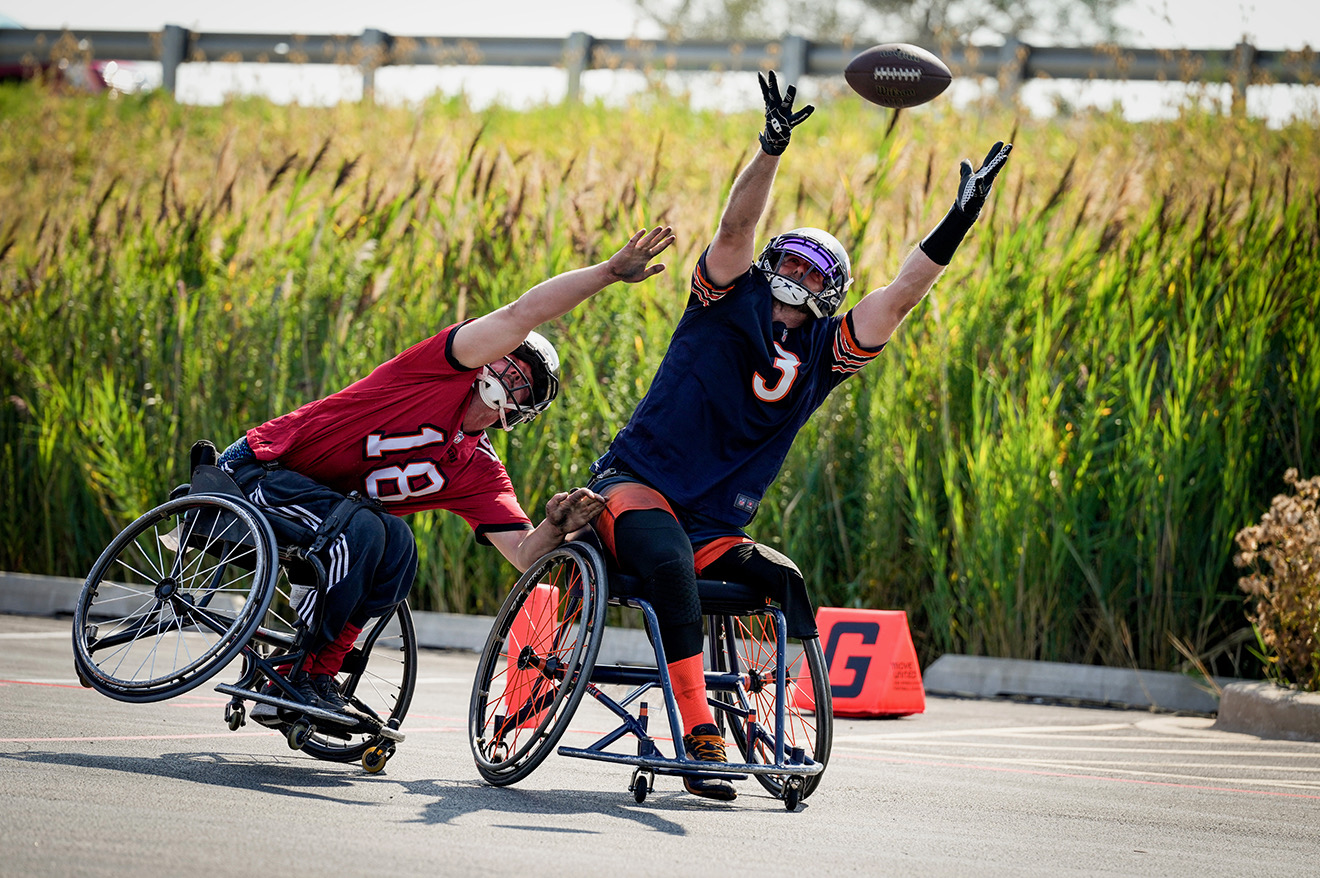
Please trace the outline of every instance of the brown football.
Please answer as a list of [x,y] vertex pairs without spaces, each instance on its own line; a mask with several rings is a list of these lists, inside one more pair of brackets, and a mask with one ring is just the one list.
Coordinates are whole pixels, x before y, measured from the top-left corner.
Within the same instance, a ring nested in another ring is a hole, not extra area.
[[951,71],[939,58],[927,50],[914,45],[898,43],[889,43],[871,47],[856,55],[846,67],[845,78],[851,88],[868,101],[887,108],[909,108],[928,102],[946,90],[951,81]]

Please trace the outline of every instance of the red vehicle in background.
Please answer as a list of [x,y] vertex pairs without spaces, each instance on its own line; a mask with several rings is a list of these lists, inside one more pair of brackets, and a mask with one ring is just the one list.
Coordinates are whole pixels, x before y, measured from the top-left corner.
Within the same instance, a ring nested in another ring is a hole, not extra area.
[[[140,78],[125,66],[115,61],[90,60],[81,61],[64,58],[57,61],[42,60],[32,64],[0,58],[0,83],[40,80],[51,84],[62,85],[81,91],[96,93],[109,88],[117,88],[121,91],[131,91],[136,90],[133,86]],[[0,14],[0,30],[26,30],[22,25]]]

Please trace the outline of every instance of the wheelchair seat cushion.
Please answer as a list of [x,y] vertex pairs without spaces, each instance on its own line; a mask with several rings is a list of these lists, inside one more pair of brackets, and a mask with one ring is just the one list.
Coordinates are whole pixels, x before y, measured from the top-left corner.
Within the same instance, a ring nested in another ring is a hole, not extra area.
[[[703,613],[708,614],[726,614],[741,615],[764,608],[771,602],[760,590],[748,585],[721,580],[698,579],[696,583]],[[633,598],[645,599],[645,585],[642,578],[611,570],[609,582],[609,592],[611,603],[619,603],[622,599]]]

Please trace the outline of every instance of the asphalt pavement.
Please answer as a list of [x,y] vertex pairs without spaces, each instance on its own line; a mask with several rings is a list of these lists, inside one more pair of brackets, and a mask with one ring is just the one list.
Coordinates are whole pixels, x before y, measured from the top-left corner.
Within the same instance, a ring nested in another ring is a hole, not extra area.
[[[527,779],[509,788],[490,788],[477,776],[467,742],[466,712],[475,656],[467,651],[422,650],[415,701],[403,728],[408,737],[382,774],[368,775],[357,765],[322,762],[290,749],[279,734],[250,725],[232,733],[222,723],[224,697],[204,687],[162,703],[122,704],[79,686],[73,675],[68,618],[2,615],[0,624],[0,876],[223,874],[298,870],[397,875],[862,875],[1316,875],[1320,838],[1320,745],[1219,731],[1210,717],[977,698],[929,697],[925,713],[894,720],[837,719],[832,757],[819,789],[792,814],[749,778],[732,804],[699,800],[683,792],[676,778],[657,778],[655,791],[640,805],[627,792],[628,768],[553,755]],[[606,725],[599,708],[586,703],[564,743],[587,742]]]

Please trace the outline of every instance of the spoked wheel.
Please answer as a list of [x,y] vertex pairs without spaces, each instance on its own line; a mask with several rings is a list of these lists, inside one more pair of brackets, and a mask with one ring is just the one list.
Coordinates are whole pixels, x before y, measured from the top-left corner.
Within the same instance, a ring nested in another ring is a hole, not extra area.
[[[363,630],[337,677],[342,695],[352,704],[393,728],[398,729],[409,708],[416,680],[417,646],[414,625],[408,606],[402,602],[394,611]],[[357,761],[370,751],[374,757],[363,764],[372,773],[379,771],[395,748],[391,742],[378,735],[363,733],[335,736],[319,725],[301,749],[319,759],[346,762]]]
[[[747,764],[774,764],[775,760],[777,642],[772,615],[712,617],[712,628],[716,630],[713,663],[718,669],[742,673],[749,681],[744,690],[720,694],[720,700],[729,704],[731,709],[718,711],[719,718],[728,723],[733,739]],[[785,718],[783,734],[786,760],[791,748],[801,748],[805,757],[822,764],[828,763],[832,734],[832,702],[827,670],[818,637],[802,641],[800,653],[790,641],[786,667]],[[793,808],[816,789],[824,773],[806,777],[790,777],[779,775],[756,775],[756,779],[775,797],[791,801]],[[757,727],[749,739],[746,715],[754,709]],[[794,681],[805,676],[810,680],[812,699]]]
[[119,534],[101,555],[85,581],[75,609],[73,633],[75,664],[80,678],[105,695],[127,702],[149,702],[170,698],[195,688],[224,667],[241,651],[261,621],[270,599],[278,571],[274,537],[267,521],[246,501],[221,495],[199,494],[176,498],[148,512]]
[[593,547],[568,542],[542,557],[518,580],[498,614],[480,660],[471,699],[469,723],[470,741],[480,775],[495,786],[515,783],[530,774],[557,745],[586,689],[604,628],[607,597],[603,563]]

